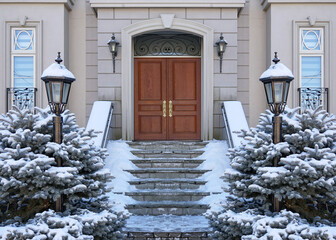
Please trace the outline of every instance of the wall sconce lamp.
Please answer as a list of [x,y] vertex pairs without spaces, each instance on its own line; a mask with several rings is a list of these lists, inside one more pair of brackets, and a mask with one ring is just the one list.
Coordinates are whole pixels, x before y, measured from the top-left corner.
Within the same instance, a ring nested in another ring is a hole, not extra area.
[[115,37],[114,33],[112,33],[112,37],[111,38],[108,42],[109,49],[112,54],[113,68],[113,73],[115,73],[115,59],[117,55],[118,50],[117,49],[117,48],[119,44],[119,43],[116,39],[115,41]]
[[223,34],[222,32],[221,35],[219,39],[216,43],[218,55],[220,59],[220,73],[222,73],[222,65],[223,55],[226,49],[227,44],[228,44],[226,40],[224,39]]

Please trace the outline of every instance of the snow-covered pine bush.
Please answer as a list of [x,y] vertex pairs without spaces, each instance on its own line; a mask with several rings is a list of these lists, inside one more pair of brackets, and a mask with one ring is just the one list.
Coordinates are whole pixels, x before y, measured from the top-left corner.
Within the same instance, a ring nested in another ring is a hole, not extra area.
[[[88,132],[77,126],[75,117],[67,109],[63,114],[63,142],[59,144],[52,142],[52,115],[49,110],[36,108],[37,113],[33,114],[28,110],[20,110],[14,106],[13,110],[0,117],[0,222],[2,226],[12,225],[17,227],[2,227],[2,232],[8,232],[8,236],[3,239],[32,239],[21,234],[27,230],[32,234],[38,234],[28,226],[39,224],[44,226],[42,234],[46,234],[47,238],[38,239],[53,239],[51,236],[60,229],[67,228],[66,232],[75,239],[103,239],[107,235],[112,239],[122,225],[125,215],[112,212],[107,199],[104,194],[109,191],[107,183],[112,178],[109,171],[104,168],[104,160],[107,156],[106,149],[102,149],[93,145],[91,139],[94,135],[93,131]],[[54,209],[55,200],[62,195],[66,210],[62,213],[54,213],[49,209]],[[55,159],[62,158],[63,167],[57,167]]]
[[[228,151],[232,168],[224,173],[224,178],[229,183],[230,196],[223,212],[210,214],[209,216],[217,232],[217,238],[226,239],[333,239],[324,237],[323,233],[313,229],[322,224],[318,219],[327,219],[329,225],[336,222],[336,213],[335,209],[336,191],[336,118],[319,107],[315,110],[308,110],[300,115],[299,108],[293,109],[286,109],[282,115],[283,119],[283,142],[276,144],[272,143],[272,113],[268,111],[260,116],[259,123],[256,128],[251,128],[249,132],[242,132],[244,144]],[[259,225],[262,221],[266,222],[268,228],[273,229],[273,233],[279,230],[281,237],[263,238],[259,230],[263,227]],[[273,195],[281,200],[284,211],[277,213],[270,213],[271,200]],[[287,237],[290,236],[282,233],[286,229],[288,224],[296,231],[295,235],[302,238]],[[313,235],[306,237],[299,229],[302,223],[313,232]],[[280,159],[278,167],[272,167],[272,161],[276,156]],[[292,224],[293,220],[299,227],[295,228]],[[336,240],[336,232],[333,228],[333,235]],[[279,222],[274,219],[283,219]]]

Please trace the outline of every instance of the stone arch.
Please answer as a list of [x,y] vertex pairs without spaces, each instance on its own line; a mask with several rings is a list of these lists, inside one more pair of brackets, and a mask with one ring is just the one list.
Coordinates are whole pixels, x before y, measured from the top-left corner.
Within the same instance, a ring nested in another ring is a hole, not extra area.
[[122,76],[122,137],[126,140],[133,140],[134,129],[133,104],[133,89],[134,91],[133,82],[134,77],[133,68],[133,44],[132,40],[134,36],[160,30],[174,30],[191,33],[202,37],[203,41],[202,46],[202,116],[202,127],[201,131],[203,140],[208,140],[213,138],[213,54],[214,50],[213,37],[213,29],[200,23],[178,18],[174,18],[174,15],[162,14],[160,18],[152,19],[139,22],[128,26],[122,29],[122,58],[121,62]]

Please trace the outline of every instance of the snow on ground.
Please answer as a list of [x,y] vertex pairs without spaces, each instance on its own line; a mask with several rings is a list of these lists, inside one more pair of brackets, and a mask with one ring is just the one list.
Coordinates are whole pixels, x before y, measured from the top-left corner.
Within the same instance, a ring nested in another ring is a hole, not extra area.
[[197,158],[202,159],[207,159],[197,168],[202,169],[207,169],[212,171],[205,173],[200,179],[208,181],[203,187],[199,189],[211,193],[211,195],[204,198],[199,202],[204,203],[211,205],[209,211],[218,211],[222,209],[221,204],[225,203],[228,193],[224,192],[223,188],[228,188],[228,183],[223,182],[222,176],[226,169],[231,169],[230,163],[230,159],[226,155],[228,148],[227,141],[211,140],[202,150],[206,151],[202,155]]
[[130,152],[132,149],[125,141],[119,140],[114,141],[108,141],[107,148],[109,155],[104,162],[106,163],[105,168],[109,169],[114,179],[109,183],[109,187],[111,187],[112,191],[108,193],[110,200],[113,204],[116,211],[125,211],[124,208],[126,204],[130,204],[135,202],[135,200],[129,196],[125,196],[124,192],[129,192],[135,190],[135,187],[130,185],[128,181],[136,178],[133,175],[123,170],[130,169],[134,169],[138,168],[129,160],[131,159],[135,159],[139,158],[135,156]]

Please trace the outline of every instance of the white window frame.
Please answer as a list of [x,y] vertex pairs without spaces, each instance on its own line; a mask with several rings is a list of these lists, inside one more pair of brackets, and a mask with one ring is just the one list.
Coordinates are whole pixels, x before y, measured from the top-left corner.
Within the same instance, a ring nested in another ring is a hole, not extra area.
[[[324,32],[322,27],[306,28],[308,27],[300,27],[299,32],[299,42],[300,40],[299,48],[300,46],[299,53],[299,86],[301,89],[302,85],[302,57],[321,57],[321,87],[322,89],[325,85],[324,72],[325,66],[324,61],[325,63],[324,57],[325,59],[324,48],[325,50],[324,43]],[[320,31],[320,50],[303,50],[303,45],[302,32],[305,30],[311,31],[318,30]]]
[[[14,57],[26,56],[27,57],[33,57],[33,86],[35,89],[37,85],[36,80],[36,33],[36,29],[31,27],[12,27],[11,30],[11,40],[10,38],[11,44],[11,73],[11,81],[10,85],[14,88]],[[15,35],[15,31],[18,30],[31,30],[33,34],[33,43],[32,50],[20,50],[22,49],[16,50],[15,47],[15,41],[14,43]]]

